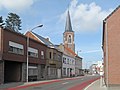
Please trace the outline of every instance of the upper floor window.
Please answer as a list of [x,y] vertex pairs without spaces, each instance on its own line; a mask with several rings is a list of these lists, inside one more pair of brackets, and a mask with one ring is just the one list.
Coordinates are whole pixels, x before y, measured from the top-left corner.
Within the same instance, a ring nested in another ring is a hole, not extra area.
[[53,59],[56,60],[56,53],[53,53]]
[[68,37],[68,43],[72,43],[72,36],[70,34]]
[[44,51],[41,51],[41,59],[44,59]]
[[75,64],[74,61],[75,60],[72,60],[72,64]]
[[67,60],[67,64],[69,64],[69,57]]
[[23,45],[21,44],[16,43],[11,41],[9,41],[9,50],[8,51],[12,53],[23,55],[24,53]]
[[63,63],[66,64],[66,58],[63,57]]
[[38,50],[34,48],[28,47],[28,55],[32,57],[37,57],[38,59]]
[[52,56],[51,52],[49,52],[49,53],[49,57],[51,60]]

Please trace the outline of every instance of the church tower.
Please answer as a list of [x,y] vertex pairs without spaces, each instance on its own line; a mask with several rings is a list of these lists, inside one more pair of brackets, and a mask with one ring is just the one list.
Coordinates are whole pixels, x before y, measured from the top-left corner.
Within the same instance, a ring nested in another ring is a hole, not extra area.
[[75,48],[74,39],[74,30],[73,32],[71,23],[70,14],[68,9],[66,20],[65,32],[63,34],[63,40],[64,46],[69,48],[73,51],[75,52]]

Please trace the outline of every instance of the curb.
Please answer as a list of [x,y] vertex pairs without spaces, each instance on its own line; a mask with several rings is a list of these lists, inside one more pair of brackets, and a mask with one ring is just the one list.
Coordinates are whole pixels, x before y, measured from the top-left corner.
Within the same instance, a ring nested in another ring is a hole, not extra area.
[[86,90],[91,86],[99,80],[97,80],[93,82],[84,88],[84,90]]
[[27,85],[27,83],[24,85],[13,87],[5,89],[3,90],[17,90],[26,88],[36,86],[40,86],[41,85],[53,83],[62,81],[63,80],[74,80],[79,78],[83,78],[81,77],[76,77],[72,78],[67,78],[61,79],[53,80],[41,82],[36,83],[38,82],[32,83],[28,83]]

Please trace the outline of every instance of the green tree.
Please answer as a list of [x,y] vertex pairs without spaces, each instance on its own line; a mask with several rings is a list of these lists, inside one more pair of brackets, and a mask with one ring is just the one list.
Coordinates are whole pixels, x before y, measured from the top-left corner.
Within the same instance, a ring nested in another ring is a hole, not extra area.
[[0,27],[3,27],[4,23],[2,22],[4,22],[2,16],[0,18]]
[[5,23],[6,21],[6,26],[5,27],[9,29],[14,31],[19,32],[20,29],[21,31],[21,20],[19,16],[17,14],[13,13],[9,13],[7,17]]

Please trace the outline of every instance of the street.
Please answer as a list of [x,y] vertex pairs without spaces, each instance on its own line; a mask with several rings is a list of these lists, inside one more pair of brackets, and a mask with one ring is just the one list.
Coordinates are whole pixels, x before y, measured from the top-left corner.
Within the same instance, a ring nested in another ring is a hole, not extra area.
[[19,90],[17,89],[22,90],[83,90],[81,89],[85,88],[86,85],[90,83],[87,82],[93,82],[89,80],[95,80],[95,79],[99,77],[97,76],[82,76],[84,77],[79,77],[71,78],[67,79],[69,78],[65,79],[62,79],[51,82],[47,83],[49,82],[43,83],[45,84],[41,83],[33,84],[26,86],[28,85],[24,86],[11,89],[10,88],[6,90]]

